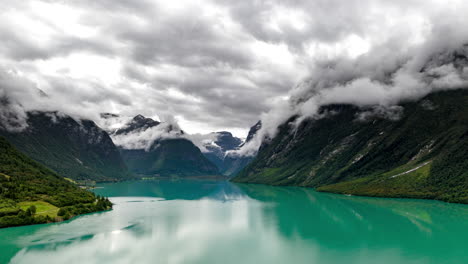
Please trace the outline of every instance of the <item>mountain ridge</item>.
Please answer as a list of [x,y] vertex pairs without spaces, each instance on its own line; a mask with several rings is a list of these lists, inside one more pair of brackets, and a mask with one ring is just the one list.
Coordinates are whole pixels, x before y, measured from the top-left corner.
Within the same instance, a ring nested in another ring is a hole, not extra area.
[[[170,124],[161,123],[145,117],[141,115],[137,115],[128,123],[124,127],[125,130],[117,130],[112,136],[115,140],[118,136],[120,141],[128,142],[124,139],[136,140],[146,143],[144,144],[128,146],[126,145],[120,145],[119,150],[124,161],[131,172],[143,177],[217,177],[221,175],[217,167],[203,155],[199,148],[194,145],[191,141],[183,137],[184,132],[174,125]],[[159,133],[162,136],[158,138],[147,138],[145,132],[152,136]],[[152,129],[158,130],[153,134],[148,132]],[[120,133],[117,131],[126,131]]]
[[203,153],[205,156],[217,166],[222,174],[228,177],[233,177],[248,164],[253,160],[253,157],[245,157],[237,154],[236,152],[248,142],[252,140],[254,136],[261,127],[261,122],[259,121],[250,128],[246,139],[244,142],[239,138],[233,136],[232,133],[225,131],[215,132],[211,133],[217,135],[216,140],[204,145],[207,151]]
[[121,157],[119,152],[112,140],[106,132],[100,128],[92,120],[76,120],[69,116],[55,112],[28,112],[28,126],[24,131],[18,132],[10,132],[6,130],[0,130],[0,136],[4,137],[20,151],[33,159],[57,172],[59,174],[77,181],[90,180],[104,182],[125,180],[134,178],[128,172],[127,168]]
[[[263,143],[256,158],[232,180],[236,182],[313,187],[320,191],[372,196],[438,199],[444,201],[468,203],[468,164],[466,160],[468,147],[468,90],[458,90],[432,93],[417,102],[405,102],[391,109],[392,115],[401,115],[392,119],[387,112],[377,108],[361,108],[351,105],[331,105],[322,107],[319,114],[325,114],[324,118],[305,120],[295,131],[289,124],[295,121],[295,116],[280,127],[277,135],[271,141]],[[426,162],[430,163],[415,170],[410,171]]]

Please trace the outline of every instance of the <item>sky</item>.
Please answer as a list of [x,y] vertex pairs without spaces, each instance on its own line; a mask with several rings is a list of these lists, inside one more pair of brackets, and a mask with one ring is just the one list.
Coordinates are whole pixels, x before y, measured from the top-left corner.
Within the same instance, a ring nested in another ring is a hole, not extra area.
[[[274,134],[273,128],[292,114],[311,115],[322,103],[347,102],[362,104],[391,104],[402,98],[423,95],[419,77],[414,77],[415,68],[433,52],[440,51],[448,45],[463,44],[466,36],[468,3],[462,0],[262,0],[173,0],[23,0],[19,1],[3,1],[0,15],[0,97],[7,96],[14,104],[13,110],[1,113],[0,118],[12,118],[11,111],[18,113],[15,117],[19,120],[25,116],[20,110],[58,110],[71,115],[92,119],[99,123],[99,113],[108,112],[130,117],[140,114],[162,120],[176,120],[182,129],[190,134],[226,130],[240,137],[245,137],[249,128],[260,119],[274,120],[263,124]],[[456,82],[453,69],[438,67],[436,73],[444,77],[441,82]],[[382,76],[391,71],[399,73],[392,75],[389,87]],[[317,91],[331,91],[316,97]]]

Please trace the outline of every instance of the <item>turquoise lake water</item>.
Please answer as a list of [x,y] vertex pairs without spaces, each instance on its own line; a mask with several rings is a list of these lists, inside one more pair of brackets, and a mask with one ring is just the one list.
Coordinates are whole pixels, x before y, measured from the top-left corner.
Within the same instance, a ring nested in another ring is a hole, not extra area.
[[109,197],[115,205],[112,211],[81,216],[63,223],[0,229],[0,263],[68,264],[81,263],[89,264],[100,263],[108,264],[185,263],[209,264],[270,263],[287,264],[294,263],[341,264],[346,263],[355,264],[428,264],[468,263],[468,206],[431,201],[403,199],[386,199],[359,197],[320,193],[305,188],[273,187],[257,185],[239,185],[221,181],[141,181],[110,184],[103,184],[94,192]]

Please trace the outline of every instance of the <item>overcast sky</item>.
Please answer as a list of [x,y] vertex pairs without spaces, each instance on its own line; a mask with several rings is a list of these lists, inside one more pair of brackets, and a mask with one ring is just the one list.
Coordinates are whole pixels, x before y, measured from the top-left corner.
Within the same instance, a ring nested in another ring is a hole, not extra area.
[[[301,0],[268,1],[250,0],[69,0],[54,1],[50,0],[2,1],[0,12],[0,88],[19,95],[19,101],[28,110],[47,107],[92,118],[105,111],[130,116],[138,114],[162,119],[173,115],[183,130],[192,133],[206,133],[211,131],[228,130],[244,138],[249,127],[259,120],[261,115],[288,99],[291,89],[317,73],[317,65],[337,58],[352,60],[384,46],[387,54],[393,49],[402,50],[424,42],[432,35],[436,22],[440,27],[446,20],[451,26],[458,23],[456,14],[467,16],[467,4],[462,0]],[[32,94],[25,86],[39,88],[52,98],[46,105],[35,102],[40,94]]]

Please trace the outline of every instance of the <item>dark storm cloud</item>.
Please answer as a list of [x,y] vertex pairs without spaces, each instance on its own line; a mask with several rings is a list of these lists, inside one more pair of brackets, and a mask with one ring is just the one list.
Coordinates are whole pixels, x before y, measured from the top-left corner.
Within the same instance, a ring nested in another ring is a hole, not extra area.
[[[288,115],[289,111],[275,110],[289,96],[294,100],[306,102],[319,90],[358,80],[363,87],[373,88],[374,80],[385,84],[401,65],[405,65],[413,56],[413,42],[424,42],[436,23],[447,20],[448,28],[459,22],[450,21],[453,13],[460,13],[466,6],[460,1],[424,1],[324,0],[242,1],[214,0],[198,1],[182,0],[172,1],[92,0],[52,1],[28,0],[5,3],[0,13],[0,65],[3,70],[17,72],[11,79],[25,79],[33,87],[43,89],[51,99],[46,103],[36,97],[19,95],[10,91],[26,110],[55,108],[75,115],[96,118],[100,112],[115,112],[130,116],[138,114],[166,116],[170,115],[214,129],[246,129],[256,122],[262,113],[271,110],[274,116]],[[307,76],[306,81],[288,94],[289,90]],[[362,54],[364,58],[358,64],[354,60]],[[343,97],[348,93],[341,91],[336,98]],[[189,131],[197,127],[182,128]]]
[[[15,29],[13,22],[3,21],[0,33],[7,42],[0,50],[8,64],[15,66],[14,61],[27,61],[20,66],[31,69],[36,61],[64,57],[77,52],[85,52],[120,60],[122,77],[146,85],[141,90],[128,87],[127,97],[132,103],[126,101],[115,91],[120,89],[85,79],[80,80],[63,76],[42,76],[47,84],[45,90],[51,95],[58,94],[57,98],[63,98],[65,94],[73,95],[72,103],[78,106],[97,104],[101,102],[113,100],[117,108],[129,114],[137,114],[139,110],[148,113],[150,108],[153,114],[164,115],[171,111],[173,115],[219,127],[233,126],[246,128],[257,119],[258,115],[269,107],[263,98],[272,98],[284,94],[296,80],[290,77],[295,73],[272,75],[267,61],[259,68],[259,58],[252,47],[252,43],[256,41],[256,37],[246,30],[241,23],[232,19],[225,7],[211,2],[206,2],[209,12],[205,6],[187,0],[179,6],[169,8],[164,1],[46,1],[45,3],[62,4],[75,9],[81,13],[78,23],[97,31],[92,37],[75,36],[53,24],[45,18],[35,14],[34,8],[26,3],[12,4],[11,8],[48,25],[53,25],[47,41],[40,43]],[[176,98],[166,93],[169,89],[196,99],[191,101],[183,97]],[[59,104],[69,104],[68,100]],[[27,1],[33,3],[42,1]],[[102,109],[96,106],[96,111]]]
[[352,104],[358,106],[372,107],[374,111],[362,113],[366,115],[377,115],[392,119],[397,119],[401,116],[402,108],[395,105],[401,102],[419,99],[432,92],[453,89],[468,89],[468,31],[466,27],[459,27],[459,25],[467,24],[468,20],[461,13],[455,12],[446,17],[443,23],[433,22],[431,29],[426,39],[420,43],[411,45],[401,40],[396,44],[392,42],[377,46],[365,54],[355,59],[341,57],[322,63],[317,63],[313,71],[307,79],[290,91],[289,101],[272,108],[269,113],[262,116],[262,128],[254,139],[240,150],[238,154],[249,155],[255,154],[263,140],[275,137],[279,125],[283,124],[292,116],[298,117],[293,125],[298,126],[304,119],[321,118],[319,111],[320,107],[329,104]]

